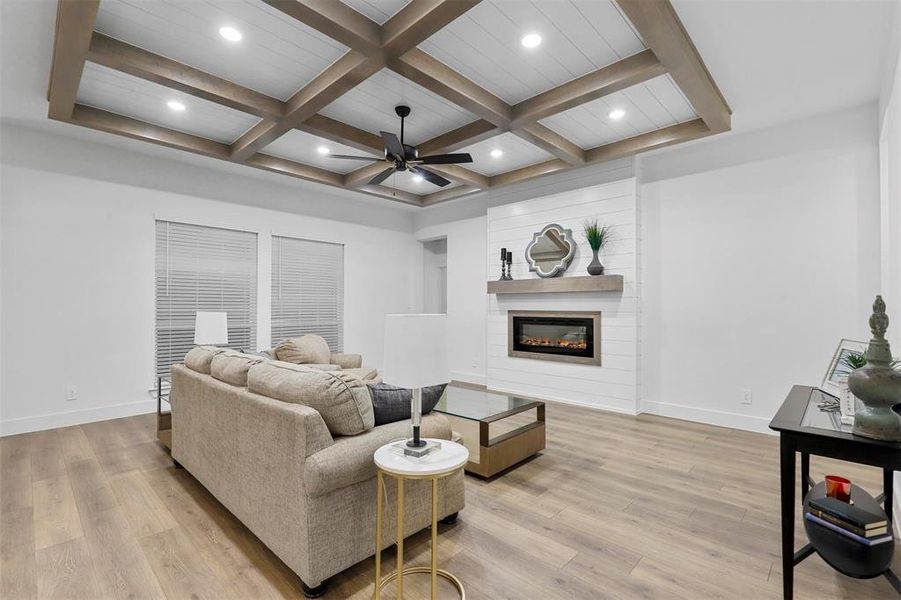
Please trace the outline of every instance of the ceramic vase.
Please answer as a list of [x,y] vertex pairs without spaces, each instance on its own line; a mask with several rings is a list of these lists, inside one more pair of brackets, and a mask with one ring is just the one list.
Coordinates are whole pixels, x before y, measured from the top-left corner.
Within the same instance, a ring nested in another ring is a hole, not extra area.
[[588,273],[593,276],[604,275],[604,268],[603,264],[599,261],[598,254],[599,250],[593,250],[593,258],[591,262],[587,268]]

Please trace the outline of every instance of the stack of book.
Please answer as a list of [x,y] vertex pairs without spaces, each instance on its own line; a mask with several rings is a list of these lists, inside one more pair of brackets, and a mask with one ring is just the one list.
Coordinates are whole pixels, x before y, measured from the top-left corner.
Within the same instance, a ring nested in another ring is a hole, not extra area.
[[884,515],[872,513],[831,497],[812,499],[808,502],[808,511],[804,517],[811,521],[867,546],[871,546],[891,541],[892,537],[888,529],[888,523]]

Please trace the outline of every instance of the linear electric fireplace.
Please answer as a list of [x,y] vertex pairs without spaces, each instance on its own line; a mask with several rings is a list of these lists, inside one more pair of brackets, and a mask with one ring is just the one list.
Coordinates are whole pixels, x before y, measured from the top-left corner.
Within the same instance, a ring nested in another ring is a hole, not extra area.
[[597,365],[601,365],[600,342],[600,312],[558,311],[508,311],[508,356]]

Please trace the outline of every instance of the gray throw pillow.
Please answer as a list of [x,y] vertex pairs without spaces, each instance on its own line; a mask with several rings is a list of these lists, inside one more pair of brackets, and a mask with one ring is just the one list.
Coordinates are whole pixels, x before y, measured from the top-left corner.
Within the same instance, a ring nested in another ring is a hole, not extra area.
[[[410,419],[411,415],[412,390],[383,383],[368,385],[372,401],[376,426],[399,421]],[[441,397],[447,384],[442,384],[422,388],[422,414],[431,412]]]

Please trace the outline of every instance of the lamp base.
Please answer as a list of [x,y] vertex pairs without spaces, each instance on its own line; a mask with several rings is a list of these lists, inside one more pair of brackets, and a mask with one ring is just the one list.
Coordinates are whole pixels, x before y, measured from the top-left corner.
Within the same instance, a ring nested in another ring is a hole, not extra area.
[[415,439],[409,439],[406,443],[407,446],[411,448],[421,448],[426,447],[427,443],[425,440],[419,439],[420,440]]
[[418,447],[412,447],[409,445],[413,440],[397,442],[391,446],[395,453],[400,454],[408,458],[419,459],[423,458],[434,452],[438,451],[442,448],[440,442],[423,440],[420,440],[422,446]]

